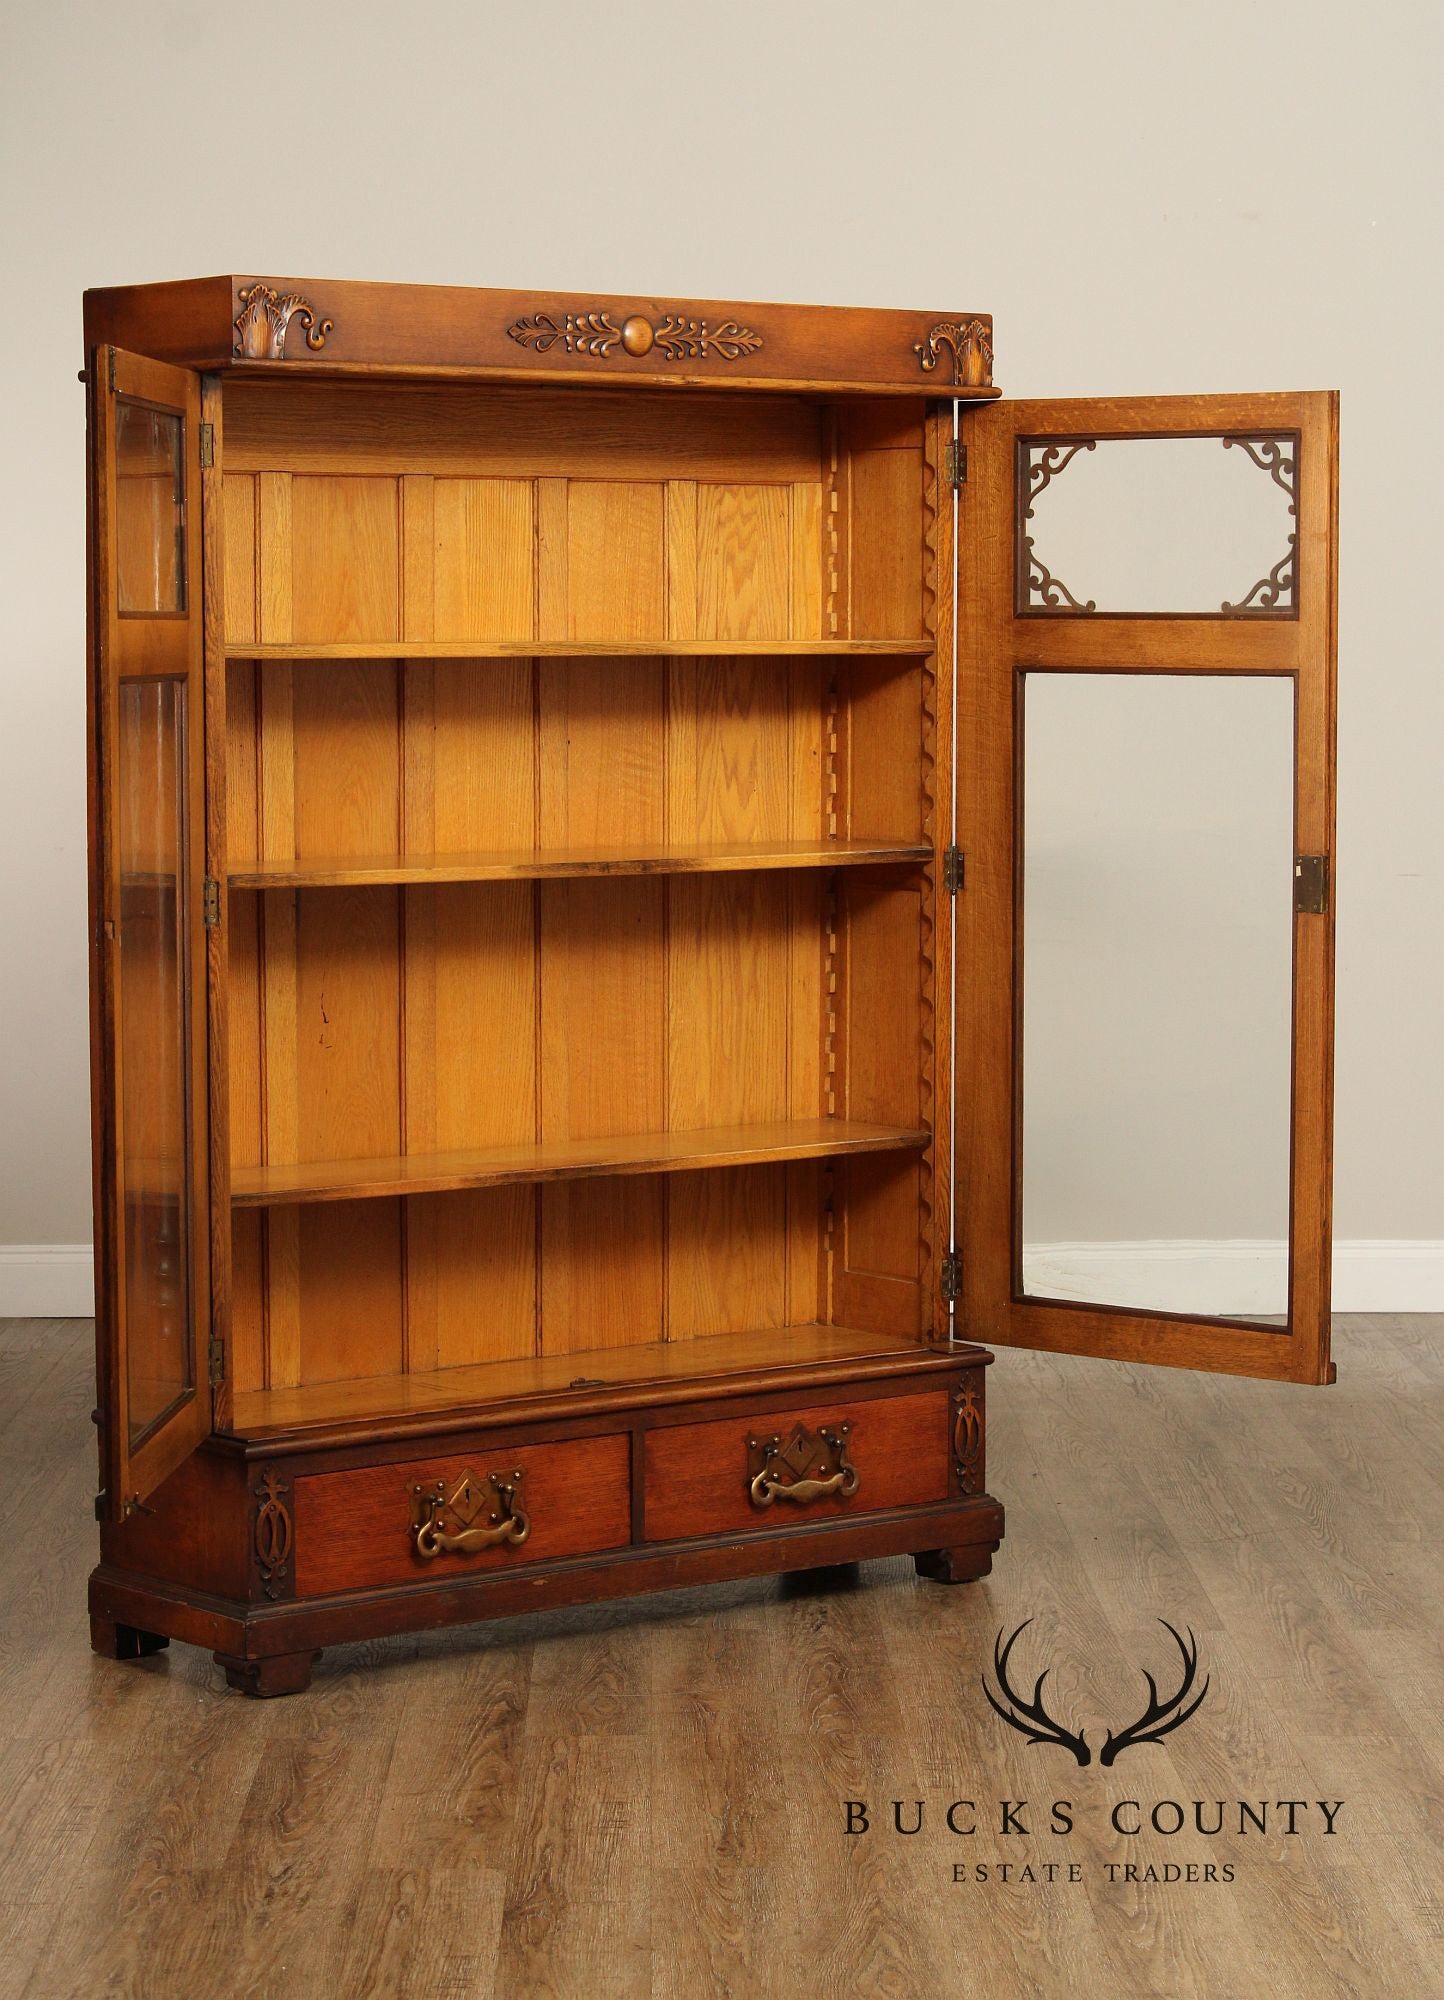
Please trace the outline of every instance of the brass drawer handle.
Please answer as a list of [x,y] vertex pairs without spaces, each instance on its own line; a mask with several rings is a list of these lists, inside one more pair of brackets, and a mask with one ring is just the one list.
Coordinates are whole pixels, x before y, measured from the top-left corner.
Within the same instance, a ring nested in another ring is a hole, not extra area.
[[860,1487],[860,1474],[848,1455],[848,1439],[852,1425],[820,1426],[815,1433],[798,1423],[785,1441],[778,1433],[768,1438],[748,1437],[749,1491],[752,1506],[765,1510],[779,1497],[797,1504],[806,1504],[827,1496],[851,1497]]
[[[466,1554],[502,1544],[521,1545],[529,1536],[531,1521],[521,1502],[522,1469],[489,1474],[483,1482],[468,1470],[448,1490],[445,1481],[412,1484],[413,1528],[417,1555],[429,1560],[442,1553]],[[485,1521],[476,1522],[476,1516],[491,1502]]]

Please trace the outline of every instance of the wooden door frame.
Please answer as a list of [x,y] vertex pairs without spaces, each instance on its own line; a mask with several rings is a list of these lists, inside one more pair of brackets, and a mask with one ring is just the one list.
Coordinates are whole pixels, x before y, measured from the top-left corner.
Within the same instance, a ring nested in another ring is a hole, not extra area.
[[[1289,1328],[1027,1297],[1020,1280],[1021,938],[1019,707],[1024,673],[1043,670],[1286,675],[1295,689],[1295,853],[1327,856],[1330,884],[1334,878],[1336,692],[1337,394],[1309,394],[1005,402],[962,413],[970,453],[958,548],[959,660],[959,838],[967,869],[958,915],[957,1209],[961,1270],[960,1331],[968,1339],[1304,1382],[1329,1382],[1334,895],[1322,914],[1294,914]],[[1247,435],[1254,437],[1297,434],[1296,616],[1173,616],[1017,611],[1015,603],[1015,453],[1016,439]]]
[[[119,1521],[189,1455],[211,1427],[207,1330],[210,1312],[207,1129],[208,1065],[203,888],[205,872],[204,707],[201,642],[203,611],[199,377],[183,370],[106,346],[87,357],[90,572],[87,663],[93,1190],[100,1473],[104,1518]],[[188,1124],[186,1245],[188,1325],[193,1385],[136,1443],[131,1443],[124,1317],[120,1070],[120,863],[113,825],[118,804],[116,754],[120,687],[125,679],[181,681],[185,687],[185,994],[187,1037],[183,1088]],[[120,398],[175,412],[183,417],[186,603],[183,613],[119,615],[116,601],[115,406]]]

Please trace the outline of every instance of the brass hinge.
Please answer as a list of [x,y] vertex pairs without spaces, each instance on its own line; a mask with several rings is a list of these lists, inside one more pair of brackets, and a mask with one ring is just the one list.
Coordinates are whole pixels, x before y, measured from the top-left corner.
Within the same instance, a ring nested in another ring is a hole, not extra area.
[[199,426],[198,438],[199,452],[199,462],[202,469],[211,469],[214,464],[214,425],[209,422],[202,422]]
[[957,1250],[949,1250],[941,1258],[939,1282],[940,1295],[945,1302],[952,1303],[957,1300],[961,1289],[961,1259]]
[[955,895],[962,889],[964,881],[964,857],[958,845],[951,844],[943,850],[943,884],[947,893]]
[[967,481],[967,446],[959,440],[952,440],[947,444],[945,456],[945,475],[949,484],[953,487],[959,487]]
[[213,1335],[209,1340],[208,1361],[209,1385],[213,1388],[220,1386],[225,1376],[225,1350],[223,1338]]
[[204,880],[203,899],[203,920],[206,928],[216,927],[220,921],[220,897],[219,884],[216,878],[208,876]]
[[1294,869],[1295,911],[1306,914],[1325,914],[1329,909],[1330,880],[1329,857],[1325,855],[1296,856]]

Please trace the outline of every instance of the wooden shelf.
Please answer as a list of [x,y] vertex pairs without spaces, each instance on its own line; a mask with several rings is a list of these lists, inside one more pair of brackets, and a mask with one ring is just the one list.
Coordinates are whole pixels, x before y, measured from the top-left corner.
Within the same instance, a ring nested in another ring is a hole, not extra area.
[[489,881],[851,867],[882,864],[919,864],[932,856],[927,844],[907,841],[846,840],[838,841],[801,840],[761,844],[711,844],[568,848],[545,853],[479,852],[413,857],[393,855],[347,858],[314,858],[231,870],[230,887],[252,889]]
[[916,1367],[920,1372],[956,1367],[959,1349],[930,1349],[918,1338],[811,1323],[675,1341],[469,1364],[442,1370],[243,1391],[234,1396],[233,1431],[248,1439],[297,1433],[314,1449],[317,1431],[433,1434],[447,1426],[471,1428],[634,1405],[640,1396],[653,1404],[738,1393],[739,1377],[756,1394],[836,1378],[852,1382]]
[[592,1139],[509,1145],[443,1153],[233,1168],[232,1199],[237,1208],[364,1199],[573,1178],[670,1173],[721,1167],[877,1152],[917,1150],[929,1143],[927,1131],[838,1119],[821,1119]]
[[903,639],[842,639],[838,638],[753,640],[637,639],[611,642],[572,640],[464,640],[442,641],[389,640],[336,643],[236,641],[225,646],[228,660],[442,660],[550,657],[846,657],[927,656],[935,649],[932,639],[914,637]]

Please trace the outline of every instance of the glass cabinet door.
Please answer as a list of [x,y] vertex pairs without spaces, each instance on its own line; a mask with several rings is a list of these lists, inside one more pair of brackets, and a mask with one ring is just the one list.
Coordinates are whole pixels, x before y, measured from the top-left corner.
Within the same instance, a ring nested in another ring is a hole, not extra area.
[[959,526],[958,837],[966,862],[958,909],[956,1216],[960,1335],[989,1341],[1303,1381],[1329,1380],[1336,397],[1316,395],[997,404],[961,415],[969,456]]
[[194,375],[116,350],[100,349],[91,366],[90,486],[92,555],[90,696],[97,1317],[104,1513],[116,1520],[145,1499],[211,1427],[203,1332],[208,1322],[205,1104],[203,722],[199,526],[199,381]]

